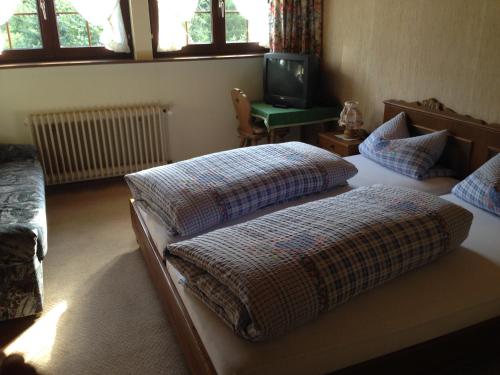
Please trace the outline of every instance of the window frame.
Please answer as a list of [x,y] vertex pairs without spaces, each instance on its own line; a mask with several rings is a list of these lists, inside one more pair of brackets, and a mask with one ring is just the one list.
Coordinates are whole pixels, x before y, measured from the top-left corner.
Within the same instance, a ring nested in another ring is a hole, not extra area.
[[236,43],[226,43],[225,19],[221,14],[218,4],[219,0],[211,0],[212,12],[212,31],[213,39],[211,44],[189,44],[178,51],[160,52],[158,50],[159,19],[158,16],[158,5],[157,0],[149,0],[149,6],[153,49],[153,57],[158,58],[193,57],[212,56],[259,54],[263,54],[269,52],[269,48],[261,46],[256,42]]
[[120,0],[120,4],[125,26],[125,30],[131,51],[130,53],[121,53],[108,50],[103,47],[69,47],[61,48],[59,43],[59,37],[55,4],[54,0],[44,0],[47,19],[43,19],[41,7],[42,0],[36,0],[37,9],[41,38],[43,47],[39,49],[34,49],[4,50],[0,56],[0,64],[47,62],[57,62],[91,60],[114,60],[129,59],[133,57],[133,43],[131,35],[131,24],[129,4],[127,0]]

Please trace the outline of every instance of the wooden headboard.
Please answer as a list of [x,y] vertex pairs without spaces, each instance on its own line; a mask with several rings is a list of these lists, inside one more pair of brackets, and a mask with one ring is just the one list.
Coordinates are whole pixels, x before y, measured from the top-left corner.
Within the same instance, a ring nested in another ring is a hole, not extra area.
[[420,102],[408,102],[396,100],[390,100],[384,101],[384,122],[390,119],[401,112],[406,113],[411,135],[420,135],[435,131],[447,129],[449,133],[448,142],[441,159],[440,163],[454,170],[458,178],[464,178],[479,167],[490,158],[500,152],[500,124],[489,124],[481,120],[475,119],[469,116],[458,114],[435,99],[430,99]]

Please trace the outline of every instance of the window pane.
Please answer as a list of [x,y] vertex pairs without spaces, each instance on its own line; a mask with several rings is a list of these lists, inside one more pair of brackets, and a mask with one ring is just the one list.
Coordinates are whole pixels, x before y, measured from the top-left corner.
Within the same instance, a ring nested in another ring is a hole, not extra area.
[[56,12],[58,13],[65,12],[76,12],[76,10],[71,4],[69,0],[56,0],[55,3]]
[[239,42],[248,42],[248,24],[246,19],[242,17],[239,13],[235,12],[226,12],[226,42],[230,43]]
[[14,14],[7,23],[0,27],[4,41],[4,45],[5,49],[36,49],[43,48],[43,46],[40,29],[40,25],[37,10],[37,4],[36,0],[23,0],[18,6]]
[[100,36],[103,31],[102,27],[98,27],[88,24],[82,16],[77,13],[75,8],[71,4],[69,0],[57,0],[55,1],[60,47],[65,48],[94,47],[99,47],[103,45],[100,42]]
[[23,0],[16,10],[16,13],[32,13],[37,14],[38,10],[37,9],[37,1],[35,0]]
[[94,47],[102,47],[103,45],[100,40],[100,37],[103,31],[103,27],[94,26],[89,24],[89,29],[91,40],[91,46]]
[[225,5],[226,12],[227,11],[237,11],[237,9],[235,5],[233,0],[226,0]]
[[[38,15],[14,15],[7,24],[2,27],[2,34],[4,34],[6,41],[4,45],[9,49],[38,49],[43,47],[40,30]],[[9,35],[10,37],[10,44],[9,41]],[[8,26],[8,32],[6,31]]]
[[80,15],[76,14],[60,14],[57,16],[60,44],[60,46],[64,48],[71,47],[89,47],[89,40],[87,32],[87,28],[86,23]]
[[270,6],[267,0],[257,0],[250,2],[241,2],[240,8],[237,7],[235,0],[226,0],[226,16],[225,20],[226,32],[226,43],[250,43],[248,42],[258,43],[262,46],[269,46],[269,11]]
[[201,13],[197,12],[187,26],[188,28],[188,36],[189,44],[208,44],[212,43],[212,23],[211,12],[207,13]]
[[4,25],[0,26],[0,37],[2,37],[3,41],[3,45],[5,49],[9,49],[10,48],[9,41],[7,33],[7,28],[5,23]]
[[211,12],[211,0],[200,0],[198,6],[197,11],[206,11]]

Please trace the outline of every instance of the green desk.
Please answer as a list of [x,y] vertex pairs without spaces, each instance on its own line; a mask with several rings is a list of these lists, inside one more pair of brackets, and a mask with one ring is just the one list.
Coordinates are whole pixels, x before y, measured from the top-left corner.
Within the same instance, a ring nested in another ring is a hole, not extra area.
[[251,115],[255,117],[263,120],[269,131],[280,128],[299,126],[322,123],[338,120],[342,108],[341,106],[327,107],[316,106],[307,109],[285,108],[277,108],[263,102],[252,102],[251,107]]

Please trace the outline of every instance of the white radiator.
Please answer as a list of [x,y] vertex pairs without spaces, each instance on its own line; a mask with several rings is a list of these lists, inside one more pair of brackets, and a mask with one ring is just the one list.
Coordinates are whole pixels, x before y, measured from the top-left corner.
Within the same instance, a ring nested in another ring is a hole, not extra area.
[[107,108],[97,108],[81,110],[30,115],[27,121],[31,128],[33,140],[39,151],[39,156],[45,171],[46,183],[49,185],[119,176],[132,172],[168,163],[168,134],[167,127],[169,112],[167,108],[157,104]]

